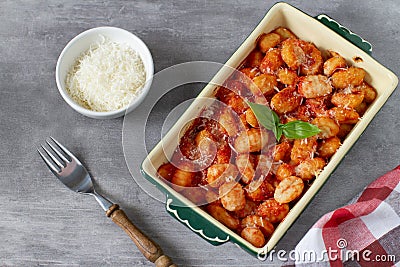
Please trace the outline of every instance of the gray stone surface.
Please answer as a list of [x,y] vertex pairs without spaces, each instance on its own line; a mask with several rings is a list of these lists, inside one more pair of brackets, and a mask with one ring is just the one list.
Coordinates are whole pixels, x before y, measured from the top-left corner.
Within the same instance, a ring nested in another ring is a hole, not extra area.
[[[139,227],[160,244],[179,266],[254,266],[271,263],[258,261],[231,243],[216,247],[211,246],[172,218],[164,211],[164,204],[156,201],[145,194],[133,180],[126,167],[121,144],[122,119],[96,120],[84,117],[71,109],[62,99],[57,90],[54,77],[56,60],[66,43],[78,33],[92,27],[108,25],[124,28],[135,33],[147,43],[154,57],[156,72],[177,63],[195,60],[209,60],[224,63],[257,24],[274,1],[162,1],[22,1],[0,0],[0,211],[0,266],[78,265],[95,266],[152,266],[141,255],[127,236],[108,220],[94,200],[68,191],[49,172],[39,158],[35,149],[47,136],[52,135],[64,143],[82,159],[94,175],[101,192],[120,204]],[[344,204],[372,180],[399,164],[400,139],[397,132],[400,127],[399,105],[400,97],[399,90],[395,92],[345,159],[313,201],[278,245],[278,249],[291,250],[314,222],[323,214]],[[375,0],[363,1],[334,0],[330,1],[288,1],[311,15],[326,13],[370,41],[374,45],[373,57],[399,74],[399,31],[398,27],[400,8],[396,0]],[[155,133],[148,138],[154,142],[159,136],[158,128],[172,104],[158,106],[149,127]],[[190,90],[181,94],[169,94],[163,103],[177,103],[199,92]]]

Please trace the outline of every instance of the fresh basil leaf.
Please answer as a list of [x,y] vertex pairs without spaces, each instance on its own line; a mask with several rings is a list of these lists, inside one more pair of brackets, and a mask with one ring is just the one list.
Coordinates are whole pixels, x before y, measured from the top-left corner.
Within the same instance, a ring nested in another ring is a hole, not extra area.
[[317,134],[321,131],[318,127],[312,124],[302,121],[294,121],[284,124],[280,124],[280,120],[278,115],[272,110],[268,106],[250,102],[247,102],[257,119],[259,123],[267,129],[272,131],[278,142],[283,134],[290,139],[300,139],[309,137],[313,136]]
[[278,141],[279,141],[283,133],[283,129],[279,126],[282,124],[280,124],[275,128],[276,130],[276,132],[274,132],[275,136],[277,140]]
[[317,134],[322,131],[318,128],[318,127],[312,124],[302,121],[292,121],[285,124],[281,125],[281,127],[285,136],[290,139],[301,139],[313,136]]
[[270,130],[274,131],[274,130],[279,122],[279,118],[275,113],[275,112],[265,105],[257,104],[258,103],[247,102],[257,119],[259,123],[267,129]]
[[274,121],[275,126],[277,129],[280,124],[280,119],[278,115],[276,114],[278,113],[276,113],[270,109],[272,113]]

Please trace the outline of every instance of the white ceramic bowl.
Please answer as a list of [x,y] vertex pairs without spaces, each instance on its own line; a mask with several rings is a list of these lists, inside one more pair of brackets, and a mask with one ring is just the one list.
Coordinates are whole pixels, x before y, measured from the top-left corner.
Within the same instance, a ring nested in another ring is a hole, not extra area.
[[[136,108],[145,98],[151,86],[152,79],[154,72],[154,66],[152,56],[148,48],[143,41],[129,31],[114,27],[99,27],[84,31],[75,37],[68,43],[59,56],[56,67],[56,81],[58,89],[63,98],[73,109],[82,114],[89,117],[99,119],[108,119],[120,117]],[[93,111],[81,106],[72,99],[66,91],[65,84],[66,77],[70,69],[75,63],[78,57],[83,53],[89,49],[91,45],[101,41],[102,36],[106,37],[115,42],[128,44],[139,54],[144,64],[146,75],[146,83],[136,98],[134,98],[128,106],[114,111],[103,112]]]

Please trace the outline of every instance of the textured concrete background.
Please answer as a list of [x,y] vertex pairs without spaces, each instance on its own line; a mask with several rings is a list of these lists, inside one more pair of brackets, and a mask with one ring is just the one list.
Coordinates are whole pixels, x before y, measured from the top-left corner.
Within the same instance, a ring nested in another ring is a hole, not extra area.
[[[56,88],[54,74],[57,57],[67,42],[81,31],[98,26],[110,25],[124,28],[136,34],[145,41],[153,54],[156,71],[178,63],[195,60],[225,62],[275,2],[249,0],[229,1],[137,1],[14,1],[0,0],[0,157],[0,266],[75,265],[100,266],[153,266],[146,262],[127,236],[108,220],[94,200],[68,191],[49,172],[39,158],[35,149],[47,136],[52,135],[61,141],[82,159],[94,175],[100,191],[122,206],[137,225],[160,244],[179,266],[255,266],[263,264],[231,243],[216,247],[211,246],[164,212],[164,205],[147,196],[132,179],[126,167],[121,144],[122,119],[106,120],[89,119],[75,112],[63,101]],[[400,140],[397,133],[400,126],[399,106],[400,92],[395,92],[342,163],[303,214],[278,245],[278,249],[291,250],[314,222],[323,214],[344,204],[372,180],[399,164]],[[396,0],[350,1],[346,0],[288,1],[311,15],[326,13],[374,44],[373,57],[399,74],[399,48],[400,38],[398,25],[400,8]],[[149,139],[159,136],[156,130],[162,123],[162,117],[176,104],[196,94],[200,87],[185,87],[184,93],[170,94],[163,101],[170,104],[158,106],[149,127],[157,133]]]

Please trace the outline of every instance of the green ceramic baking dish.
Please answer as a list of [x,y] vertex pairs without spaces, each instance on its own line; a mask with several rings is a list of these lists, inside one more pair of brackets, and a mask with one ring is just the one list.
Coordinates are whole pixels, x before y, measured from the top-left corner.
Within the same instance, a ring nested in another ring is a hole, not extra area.
[[[183,118],[192,115],[197,115],[202,108],[201,101],[195,101],[169,131],[167,135],[156,145],[143,162],[141,168],[142,175],[166,195],[166,211],[205,240],[214,245],[219,245],[228,241],[233,242],[253,255],[265,254],[272,250],[310,202],[354,144],[374,117],[384,104],[395,89],[398,83],[397,77],[389,70],[373,59],[370,55],[372,49],[369,43],[325,15],[320,15],[315,18],[308,15],[286,3],[276,3],[268,12],[259,24],[225,64],[236,69],[255,47],[257,37],[264,33],[269,32],[280,26],[287,27],[296,34],[299,38],[313,42],[320,50],[333,50],[339,53],[355,66],[363,68],[367,71],[366,81],[377,90],[377,97],[362,118],[353,129],[329,163],[298,202],[294,206],[285,219],[279,225],[267,243],[263,248],[257,248],[216,220],[200,208],[193,205],[189,200],[178,193],[157,177],[156,168],[162,164],[168,161],[164,154],[163,145],[174,148],[178,145],[176,137],[182,134],[181,130],[187,121]],[[212,80],[203,90],[199,96],[212,97],[217,84]],[[223,75],[226,79],[230,73],[218,73],[215,77]]]

